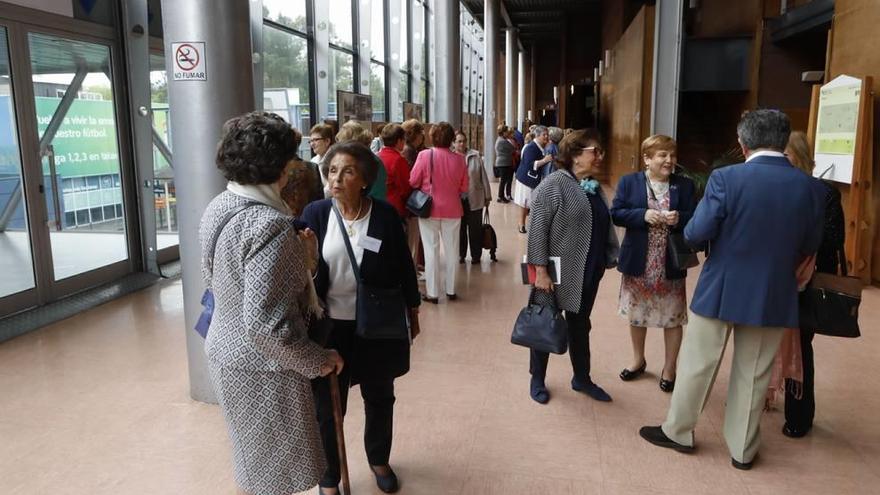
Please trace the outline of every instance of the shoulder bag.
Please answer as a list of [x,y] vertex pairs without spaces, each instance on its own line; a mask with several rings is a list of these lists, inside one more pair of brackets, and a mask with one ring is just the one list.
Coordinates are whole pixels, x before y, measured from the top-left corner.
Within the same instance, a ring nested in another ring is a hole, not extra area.
[[845,256],[841,247],[839,255],[841,275],[825,273],[815,273],[805,290],[799,294],[799,323],[801,328],[813,330],[815,333],[828,336],[855,338],[861,336],[858,321],[858,312],[861,300],[862,283],[859,278],[847,276]]
[[[406,209],[419,218],[426,218],[430,217],[432,208],[432,196],[418,189],[414,189],[406,201]],[[428,175],[429,184],[431,185],[431,193],[433,193],[433,165],[434,151],[431,150],[429,174]]]
[[382,339],[391,340],[408,340],[410,335],[406,301],[402,290],[399,286],[394,288],[382,288],[369,285],[363,279],[340,213],[334,201],[332,208],[337,220],[357,283],[356,302],[356,335],[365,339],[378,340]]
[[[699,262],[696,252],[686,241],[683,232],[676,232],[670,227],[667,235],[666,252],[668,260],[675,269],[679,271],[685,271],[690,268],[698,266]],[[646,177],[646,187],[653,200],[658,200]]]
[[568,332],[567,323],[557,305],[555,295],[553,297],[554,304],[541,305],[536,303],[534,299],[536,289],[532,288],[529,296],[528,305],[521,310],[515,323],[511,337],[511,343],[529,348],[536,351],[558,354],[564,354],[568,347]]
[[[208,286],[203,293],[201,300],[203,308],[194,328],[203,338],[206,338],[212,320],[215,303],[212,288]],[[211,263],[211,274],[213,278],[213,262],[217,243],[222,232],[230,220],[249,207],[254,206],[261,203],[253,202],[246,202],[227,213],[215,231],[209,248]]]

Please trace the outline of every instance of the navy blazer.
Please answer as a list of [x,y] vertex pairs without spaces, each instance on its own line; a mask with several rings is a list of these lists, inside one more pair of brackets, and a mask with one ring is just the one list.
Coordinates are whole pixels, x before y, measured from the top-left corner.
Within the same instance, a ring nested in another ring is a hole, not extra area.
[[[360,265],[361,276],[370,285],[386,288],[402,287],[408,306],[417,307],[420,303],[416,274],[399,215],[393,206],[382,200],[373,199],[371,215],[367,234],[371,237],[382,241],[378,254],[365,249]],[[401,376],[408,372],[410,364],[410,343],[405,340],[366,340],[356,336],[351,358],[346,364],[351,372],[353,383],[375,380],[385,380]],[[329,287],[329,268],[323,257],[323,242],[326,236],[329,219],[332,214],[332,200],[327,199],[310,203],[302,213],[300,219],[314,231],[319,245],[319,264],[315,282],[316,293],[324,301]]]
[[804,257],[815,254],[821,242],[826,191],[819,182],[792,166],[786,157],[760,156],[749,162],[716,170],[710,175],[705,194],[684,232],[687,241],[696,246],[710,245],[710,253],[702,269],[690,308],[695,314],[737,324],[766,327],[798,327],[798,295],[795,269]]
[[543,158],[544,154],[539,146],[533,141],[524,147],[521,153],[521,160],[516,172],[516,179],[523,184],[533,189],[537,187],[541,179],[540,170],[536,172],[533,168],[534,162]]
[[[649,225],[645,222],[644,217],[648,207],[647,181],[645,172],[636,172],[622,177],[618,183],[611,210],[612,219],[615,225],[627,228],[621,245],[618,271],[629,276],[642,276],[645,271],[647,258]],[[676,232],[681,232],[692,217],[696,205],[695,186],[691,179],[673,174],[670,178],[670,210],[679,211],[679,223],[671,229]],[[671,280],[685,278],[688,272],[676,270],[671,264],[671,260],[667,256],[665,270],[666,278]]]

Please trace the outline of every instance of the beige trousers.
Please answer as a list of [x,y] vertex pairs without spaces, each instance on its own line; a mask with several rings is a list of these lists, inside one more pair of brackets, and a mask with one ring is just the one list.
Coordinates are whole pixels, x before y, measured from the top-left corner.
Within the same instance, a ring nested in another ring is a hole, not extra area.
[[414,265],[418,270],[419,258],[419,249],[421,241],[419,227],[419,217],[409,217],[407,220],[407,241],[413,260]]
[[760,443],[760,421],[775,356],[783,335],[783,328],[739,325],[701,316],[689,311],[689,322],[680,353],[676,381],[667,418],[662,427],[663,432],[672,440],[682,445],[693,446],[695,426],[709,396],[720,366],[729,336],[733,332],[734,348],[725,413],[723,432],[731,457],[740,462],[751,462],[757,453]]

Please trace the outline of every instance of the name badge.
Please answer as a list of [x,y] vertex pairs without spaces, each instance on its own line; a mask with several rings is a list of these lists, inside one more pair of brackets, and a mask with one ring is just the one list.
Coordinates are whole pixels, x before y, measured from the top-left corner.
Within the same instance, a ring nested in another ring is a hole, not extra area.
[[371,237],[364,234],[358,241],[357,245],[364,249],[378,254],[381,247],[382,241]]

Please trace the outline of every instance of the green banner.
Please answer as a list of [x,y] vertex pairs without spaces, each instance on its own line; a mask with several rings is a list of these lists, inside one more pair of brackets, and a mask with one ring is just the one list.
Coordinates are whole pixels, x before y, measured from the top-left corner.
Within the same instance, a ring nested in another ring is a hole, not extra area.
[[[56,172],[59,177],[68,177],[110,174],[118,174],[120,169],[114,109],[112,101],[75,99],[51,143],[54,149]],[[42,136],[61,100],[60,98],[36,97],[36,108],[39,134]],[[48,162],[43,160],[43,172],[45,176],[49,174]]]

